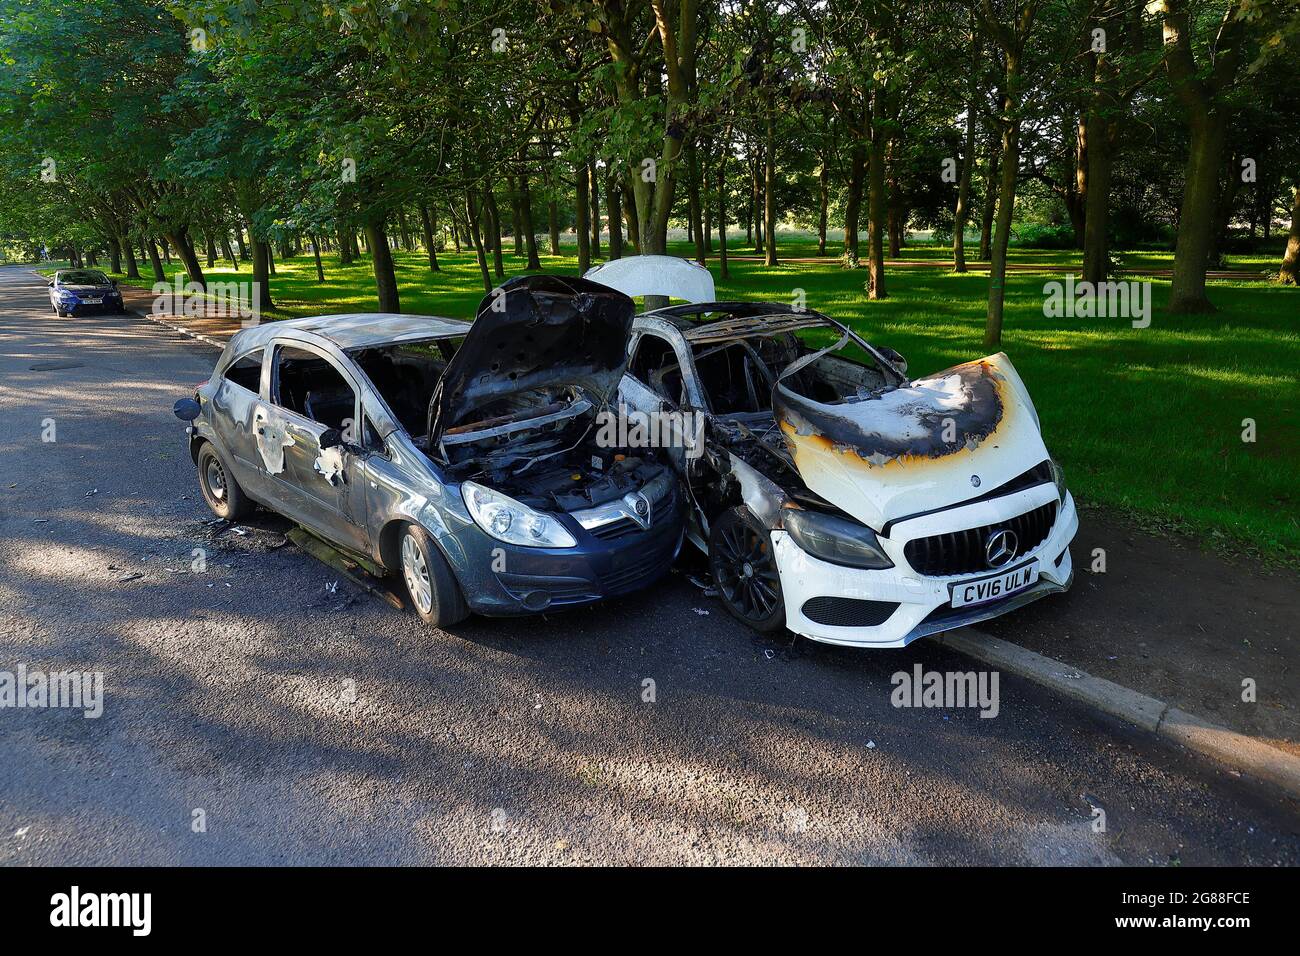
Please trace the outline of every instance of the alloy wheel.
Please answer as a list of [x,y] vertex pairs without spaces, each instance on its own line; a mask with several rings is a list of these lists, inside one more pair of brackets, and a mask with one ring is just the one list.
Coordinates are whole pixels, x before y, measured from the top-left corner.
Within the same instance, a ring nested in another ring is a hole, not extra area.
[[770,542],[751,528],[743,524],[737,523],[722,530],[717,540],[713,564],[718,586],[724,597],[745,618],[752,621],[764,621],[774,613],[780,603],[780,583]]
[[428,614],[432,607],[432,587],[425,558],[414,537],[408,533],[404,536],[401,549],[403,576],[412,599],[421,613]]

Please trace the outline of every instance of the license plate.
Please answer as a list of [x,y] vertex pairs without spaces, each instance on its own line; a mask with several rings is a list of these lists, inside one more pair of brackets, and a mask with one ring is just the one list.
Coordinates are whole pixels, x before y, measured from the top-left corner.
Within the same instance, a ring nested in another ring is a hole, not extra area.
[[950,584],[951,604],[953,608],[986,603],[999,600],[1030,587],[1037,581],[1039,574],[1039,565],[1037,560],[1008,571],[990,576]]
[[93,305],[102,304],[104,300],[101,298],[87,298],[82,300],[84,304],[89,304]]

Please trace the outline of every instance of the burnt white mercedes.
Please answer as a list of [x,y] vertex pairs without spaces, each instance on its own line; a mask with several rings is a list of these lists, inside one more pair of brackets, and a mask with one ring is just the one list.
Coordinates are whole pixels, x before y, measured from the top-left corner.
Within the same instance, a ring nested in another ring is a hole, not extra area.
[[1002,352],[911,380],[901,354],[872,344],[829,316],[779,303],[716,301],[708,270],[671,257],[641,256],[615,260],[590,270],[585,277],[630,295],[665,295],[689,303],[642,313],[634,321],[619,406],[644,414],[694,412],[704,417],[703,447],[670,451],[692,504],[686,535],[707,554],[720,597],[733,615],[761,632],[787,628],[816,641],[863,647],[903,647],[916,638],[990,618],[1071,586],[1073,571],[1069,546],[1079,526],[1075,503],[1044,443],[1036,408],[1009,358]]

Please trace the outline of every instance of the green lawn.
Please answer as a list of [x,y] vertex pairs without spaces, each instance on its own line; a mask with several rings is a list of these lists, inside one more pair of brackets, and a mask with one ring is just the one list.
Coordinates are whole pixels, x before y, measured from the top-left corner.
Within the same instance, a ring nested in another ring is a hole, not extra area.
[[[1033,394],[1047,440],[1079,501],[1129,515],[1148,528],[1186,531],[1214,547],[1300,564],[1300,513],[1295,496],[1300,467],[1300,291],[1260,282],[1212,283],[1211,297],[1222,310],[1213,316],[1175,317],[1163,314],[1169,284],[1155,281],[1151,327],[1135,330],[1128,319],[1048,319],[1042,313],[1044,275],[1014,274],[1009,278],[1003,345]],[[917,376],[980,356],[988,279],[978,274],[954,275],[945,270],[889,272],[887,301],[868,302],[861,291],[866,272],[843,270],[832,258],[824,264],[801,263],[769,267],[750,261],[732,263],[730,280],[719,285],[719,297],[790,301],[796,287],[805,290],[808,306],[844,319],[868,338],[900,349]],[[325,283],[317,282],[310,256],[279,263],[271,287],[282,316],[376,309],[369,261],[342,268],[328,256]],[[430,273],[422,254],[396,254],[403,311],[471,318],[483,292],[476,264],[471,254],[440,254],[441,273]],[[1012,260],[1054,266],[1075,261],[1073,253],[1015,250]],[[574,257],[542,257],[546,271],[575,274]],[[792,241],[783,253],[814,255],[815,245]],[[1243,419],[1254,419],[1258,440],[1242,442]],[[507,275],[521,274],[523,261],[507,254]],[[1157,253],[1139,253],[1154,265],[1169,259]],[[936,254],[918,246],[908,254]],[[226,277],[229,269],[216,268],[211,275]],[[671,251],[689,255],[685,243]]]

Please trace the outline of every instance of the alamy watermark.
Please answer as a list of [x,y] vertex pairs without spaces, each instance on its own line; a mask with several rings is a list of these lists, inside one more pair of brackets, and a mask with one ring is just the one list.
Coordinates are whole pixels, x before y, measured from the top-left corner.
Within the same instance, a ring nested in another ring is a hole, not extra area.
[[703,413],[665,410],[650,412],[629,409],[621,404],[616,410],[602,410],[597,417],[596,445],[603,448],[682,448],[689,459],[702,457],[704,450],[703,434],[705,423]]
[[1072,274],[1067,276],[1064,283],[1055,280],[1045,283],[1043,290],[1044,297],[1043,314],[1049,318],[1131,318],[1133,328],[1147,328],[1151,321],[1151,283],[1135,281],[1121,282],[1106,281],[1095,283],[1087,281],[1076,282]]
[[40,670],[28,670],[27,665],[19,663],[15,671],[0,671],[0,709],[51,708],[81,710],[86,719],[97,719],[103,714],[103,672],[61,671],[48,673]]
[[999,671],[940,672],[924,670],[920,663],[916,663],[912,672],[899,671],[891,675],[891,684],[895,686],[890,697],[891,704],[897,708],[909,707],[945,709],[979,708],[981,718],[995,718],[999,711]]
[[154,316],[170,315],[193,317],[237,318],[245,327],[260,324],[260,283],[253,281],[208,281],[206,290],[196,283],[186,280],[178,273],[170,286],[164,282],[155,283],[151,290],[154,297],[151,311]]

